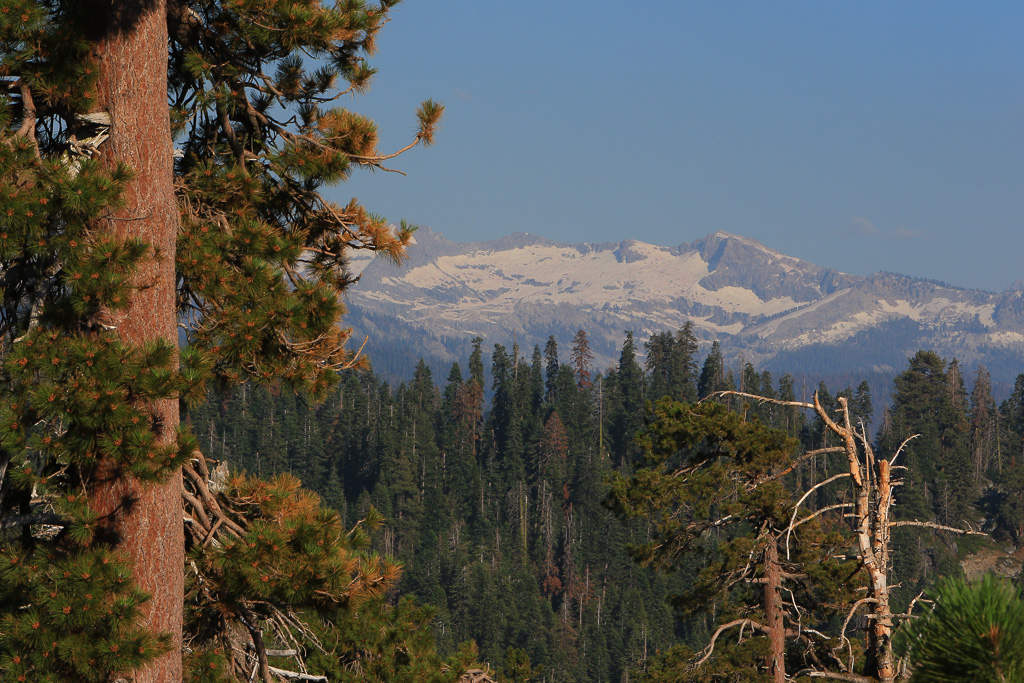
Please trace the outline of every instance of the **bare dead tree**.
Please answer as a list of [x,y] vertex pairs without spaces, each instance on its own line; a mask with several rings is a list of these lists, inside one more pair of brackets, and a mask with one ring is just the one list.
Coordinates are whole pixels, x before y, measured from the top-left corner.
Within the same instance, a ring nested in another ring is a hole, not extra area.
[[[846,470],[809,488],[795,505],[789,526],[785,530],[787,553],[789,538],[800,525],[822,515],[837,512],[852,521],[853,541],[868,579],[865,596],[852,604],[838,638],[839,642],[834,650],[838,658],[841,652],[846,651],[848,664],[842,666],[842,672],[809,668],[797,675],[846,681],[880,681],[884,683],[895,681],[899,673],[891,639],[898,619],[911,617],[909,609],[907,614],[894,614],[890,605],[891,529],[903,526],[913,526],[966,535],[985,535],[980,532],[925,521],[893,519],[894,489],[902,483],[893,473],[905,468],[895,464],[912,436],[904,441],[890,459],[876,457],[863,425],[856,429],[851,422],[847,399],[839,396],[839,416],[836,420],[823,408],[816,391],[812,403],[774,399],[735,391],[714,393],[710,398],[729,395],[780,405],[812,410],[827,428],[840,439],[846,459]],[[800,517],[799,508],[813,492],[837,481],[849,481],[854,493],[853,502],[830,505]],[[847,636],[847,629],[854,615],[862,610],[868,622],[866,676],[854,672],[853,650]]]

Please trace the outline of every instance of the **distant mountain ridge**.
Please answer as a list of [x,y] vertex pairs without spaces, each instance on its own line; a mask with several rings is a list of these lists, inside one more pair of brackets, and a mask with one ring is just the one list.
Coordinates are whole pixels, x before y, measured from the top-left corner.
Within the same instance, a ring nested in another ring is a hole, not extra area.
[[782,254],[752,239],[721,232],[672,248],[632,240],[595,244],[567,244],[519,232],[490,242],[457,243],[427,229],[419,230],[406,263],[399,268],[378,259],[365,264],[359,283],[350,290],[348,324],[371,338],[367,348],[376,366],[382,356],[403,365],[423,356],[437,363],[465,360],[470,338],[479,335],[489,344],[517,342],[527,351],[553,334],[567,356],[569,341],[579,328],[587,331],[601,368],[614,360],[625,330],[632,330],[639,343],[659,331],[678,329],[689,320],[702,341],[720,340],[727,354],[770,368],[781,358],[798,358],[802,349],[830,372],[899,371],[918,348],[930,348],[967,366],[983,362],[996,376],[1024,371],[1024,288],[1013,286],[1001,293],[971,290],[893,273],[854,276]]

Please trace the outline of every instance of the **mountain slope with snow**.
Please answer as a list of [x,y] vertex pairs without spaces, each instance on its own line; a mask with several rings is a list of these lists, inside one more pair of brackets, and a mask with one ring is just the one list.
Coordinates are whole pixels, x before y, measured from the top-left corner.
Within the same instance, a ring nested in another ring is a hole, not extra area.
[[376,259],[365,266],[359,284],[350,291],[348,323],[372,338],[367,347],[373,356],[401,353],[447,360],[463,360],[471,337],[482,336],[487,344],[516,342],[528,349],[554,335],[564,350],[577,329],[586,329],[601,363],[611,362],[626,329],[642,342],[655,332],[674,330],[691,321],[700,340],[720,340],[727,351],[765,365],[780,353],[807,348],[835,348],[837,368],[852,345],[877,343],[872,336],[899,324],[902,338],[877,351],[877,365],[900,367],[917,348],[931,348],[967,363],[1005,364],[1006,359],[1024,358],[1024,290],[1014,287],[997,295],[884,272],[867,277],[849,275],[779,253],[751,239],[718,232],[689,244],[666,248],[633,240],[600,244],[565,244],[521,233],[490,242],[456,243],[428,230],[420,230],[408,262],[399,268]]

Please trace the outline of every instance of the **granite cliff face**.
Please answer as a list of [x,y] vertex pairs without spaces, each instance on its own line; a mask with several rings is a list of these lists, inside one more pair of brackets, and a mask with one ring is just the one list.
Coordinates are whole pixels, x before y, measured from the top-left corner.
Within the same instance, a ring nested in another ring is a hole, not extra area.
[[835,371],[899,370],[918,348],[929,348],[967,364],[983,362],[996,374],[1024,372],[1024,289],[1015,286],[999,294],[952,287],[941,283],[883,272],[867,277],[849,275],[776,252],[753,240],[720,232],[678,247],[663,247],[633,240],[600,244],[565,244],[521,233],[490,242],[456,243],[428,230],[419,231],[408,262],[400,268],[377,260],[365,265],[360,283],[350,291],[348,324],[372,339],[367,347],[372,358],[428,357],[436,362],[464,360],[472,337],[483,336],[486,345],[519,343],[526,350],[554,335],[564,351],[577,329],[587,330],[601,366],[612,361],[626,329],[642,342],[655,332],[674,330],[691,320],[701,341],[720,340],[727,352],[765,366],[800,358],[800,352]]

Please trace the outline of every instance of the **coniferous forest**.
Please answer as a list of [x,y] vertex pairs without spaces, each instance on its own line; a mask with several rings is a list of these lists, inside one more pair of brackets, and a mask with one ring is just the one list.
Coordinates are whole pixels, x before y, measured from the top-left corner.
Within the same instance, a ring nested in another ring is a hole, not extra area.
[[[583,330],[568,349],[494,345],[486,368],[483,341],[475,338],[472,354],[439,379],[422,362],[408,381],[391,387],[367,371],[348,371],[323,404],[310,405],[291,392],[247,384],[189,414],[188,419],[206,455],[262,476],[293,473],[353,524],[375,507],[388,522],[373,538],[374,549],[401,562],[403,570],[392,596],[411,595],[430,608],[439,652],[452,654],[464,641],[475,640],[481,657],[509,680],[586,681],[665,680],[765,680],[763,637],[742,646],[724,642],[700,669],[691,670],[719,625],[738,615],[765,614],[753,587],[764,578],[739,571],[753,556],[764,528],[782,529],[803,492],[802,511],[820,516],[790,536],[794,554],[783,563],[783,574],[798,584],[781,591],[799,610],[803,629],[835,635],[868,629],[864,615],[848,613],[863,573],[842,510],[855,494],[852,484],[834,480],[844,471],[842,442],[811,411],[779,403],[803,401],[789,374],[776,378],[751,366],[727,368],[715,343],[702,358],[689,326],[639,342],[627,331],[617,366],[595,369]],[[843,401],[853,422],[861,425],[877,460],[897,456],[902,475],[892,519],[941,526],[893,528],[889,578],[893,614],[906,613],[942,579],[962,576],[959,560],[982,547],[1019,545],[1024,532],[1022,438],[1024,434],[1024,374],[1009,398],[997,406],[984,367],[966,379],[957,362],[921,350],[896,379],[879,421],[868,385],[816,388],[823,411],[836,416]],[[725,469],[657,502],[663,483],[636,492],[638,477],[652,470],[649,456],[673,438],[667,458],[701,451],[699,444],[723,438],[730,445],[712,459]],[[825,655],[797,642],[785,646],[790,676],[800,668],[830,668]],[[765,471],[777,474],[771,494],[754,488]],[[701,419],[685,429],[670,411],[683,409]],[[707,523],[728,508],[739,523],[716,526]],[[693,523],[685,530],[664,521],[687,514]],[[758,522],[745,515],[752,508],[762,509]],[[738,394],[757,395],[780,402],[758,401]],[[744,576],[731,586],[723,577]]]
[[868,383],[805,389],[807,367],[777,377],[748,363],[728,368],[718,343],[702,351],[689,325],[639,340],[626,331],[615,366],[596,368],[585,329],[565,349],[475,338],[470,355],[438,377],[423,362],[397,386],[381,382],[349,342],[343,295],[357,280],[356,253],[403,262],[416,227],[391,223],[354,199],[339,205],[332,188],[359,171],[394,171],[395,157],[433,143],[445,107],[428,98],[410,113],[411,138],[386,149],[375,122],[342,104],[371,85],[379,36],[398,0],[134,0],[0,0],[0,682],[175,683],[279,682],[712,681],[1010,681],[1024,678],[1024,597],[1006,580],[959,581],[967,557],[974,572],[1019,576],[1020,560],[1003,549],[1024,546],[1024,373],[1007,399],[997,403],[988,373],[923,350],[910,358],[886,397],[873,396]]

